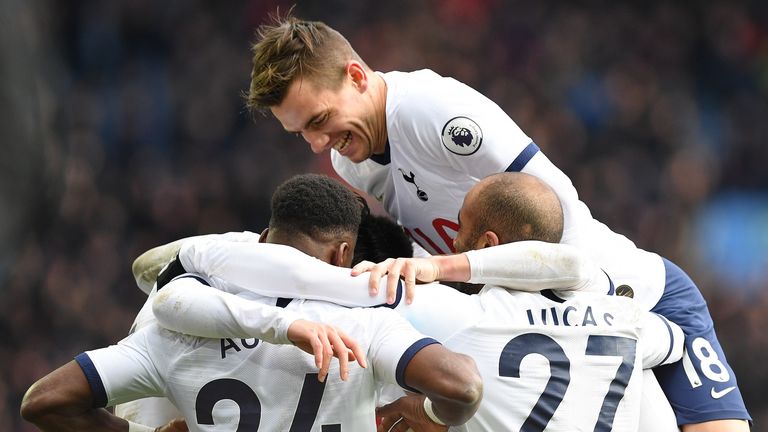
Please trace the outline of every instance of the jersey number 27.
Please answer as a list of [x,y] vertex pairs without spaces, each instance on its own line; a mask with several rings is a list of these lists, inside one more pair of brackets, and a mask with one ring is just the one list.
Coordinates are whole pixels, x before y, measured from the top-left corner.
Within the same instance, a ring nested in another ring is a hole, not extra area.
[[[539,354],[548,359],[550,368],[550,377],[542,393],[520,429],[521,432],[539,432],[544,430],[563,399],[570,382],[570,360],[560,345],[549,336],[537,333],[527,333],[515,337],[506,344],[499,359],[499,376],[520,378],[520,366],[523,358],[531,354]],[[610,431],[615,417],[617,407],[624,394],[634,367],[636,347],[636,340],[624,337],[600,335],[590,335],[588,339],[585,355],[594,356],[616,356],[622,359],[602,404],[594,431]]]

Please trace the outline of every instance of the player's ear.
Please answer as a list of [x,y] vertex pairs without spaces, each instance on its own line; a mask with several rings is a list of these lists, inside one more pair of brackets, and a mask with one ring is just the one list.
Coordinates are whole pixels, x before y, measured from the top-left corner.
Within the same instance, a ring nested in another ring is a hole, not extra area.
[[351,265],[353,250],[348,242],[342,241],[335,247],[331,261],[332,264],[341,267],[350,267]]
[[494,232],[489,230],[484,232],[480,239],[480,244],[478,249],[495,246],[499,245],[500,243],[498,235]]
[[267,227],[262,231],[258,240],[259,243],[266,243],[267,241],[267,237],[269,232],[269,228]]
[[368,75],[366,70],[364,66],[359,62],[355,60],[349,60],[346,65],[345,71],[347,75],[351,80],[353,85],[359,92],[363,92],[367,89],[368,83]]

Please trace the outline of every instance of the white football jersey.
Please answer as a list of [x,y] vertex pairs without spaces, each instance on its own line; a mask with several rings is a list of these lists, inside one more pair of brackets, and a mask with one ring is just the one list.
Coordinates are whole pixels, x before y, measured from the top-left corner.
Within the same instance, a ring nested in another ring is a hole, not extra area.
[[[166,398],[143,398],[116,405],[114,409],[115,415],[135,423],[155,427],[159,427],[180,416],[178,409]],[[148,298],[137,315],[132,325],[130,333],[155,323],[156,320],[152,312],[152,299],[156,291],[156,285],[148,294]],[[242,232],[232,232],[221,234],[203,235],[194,237],[195,240],[208,239],[215,239],[232,242],[258,242],[259,234],[247,231]]]
[[[479,294],[443,311],[452,317],[474,315],[477,321],[463,328],[450,328],[452,323],[466,324],[466,319],[456,318],[440,329],[441,333],[454,332],[441,341],[451,350],[470,355],[476,362],[484,381],[484,398],[476,415],[463,426],[451,430],[474,431],[528,430],[564,431],[589,430],[636,431],[639,427],[643,380],[642,369],[677,360],[682,356],[682,332],[659,315],[643,312],[631,299],[581,293],[566,302],[553,301],[542,295],[509,291],[499,287],[487,287]],[[415,326],[427,334],[431,332],[429,323],[416,323]],[[421,309],[418,304],[425,294],[423,289],[414,303],[416,310]],[[422,315],[417,310],[412,315]]]
[[366,350],[370,366],[366,369],[351,364],[348,382],[340,381],[337,361],[333,363],[325,383],[318,382],[313,357],[290,345],[274,345],[254,339],[208,339],[189,336],[163,329],[153,324],[140,329],[116,345],[82,354],[77,359],[88,377],[97,400],[108,406],[145,396],[166,396],[181,410],[191,430],[308,431],[375,430],[375,394],[377,382],[403,384],[403,372],[409,361],[420,348],[436,342],[417,332],[393,311],[386,309],[349,309],[328,303],[295,300],[286,307],[299,311],[307,318],[332,323],[342,328]]
[[458,229],[457,216],[465,195],[480,179],[492,174],[507,171],[520,171],[540,177],[555,190],[563,206],[565,226],[562,242],[573,245],[586,252],[620,284],[629,284],[634,290],[636,299],[649,311],[660,298],[664,288],[664,267],[658,255],[639,249],[627,238],[614,232],[593,218],[587,206],[580,200],[569,178],[546,158],[531,140],[498,105],[473,89],[451,78],[442,77],[428,69],[409,73],[393,72],[381,74],[387,85],[386,113],[388,140],[387,154],[355,164],[332,150],[331,156],[333,165],[338,174],[353,186],[379,199],[389,213],[403,225],[412,239],[430,253],[443,254],[453,252],[453,240]]
[[[595,430],[634,431],[638,429],[642,387],[641,369],[677,361],[682,357],[683,335],[679,327],[658,315],[643,311],[639,304],[626,298],[606,296],[611,280],[598,267],[584,265],[567,284],[587,284],[577,291],[524,293],[487,285],[479,295],[469,296],[439,284],[420,285],[412,305],[402,302],[402,289],[393,307],[418,330],[442,342],[448,348],[474,358],[484,379],[484,398],[476,415],[460,430],[481,431],[519,430],[527,420],[545,430]],[[328,299],[336,296],[360,298],[355,293],[367,292],[368,276],[350,277],[349,270],[331,266],[286,246],[261,244],[249,246],[205,241],[186,244],[180,252],[181,261],[187,269],[201,272],[218,286],[226,275],[232,275],[230,283],[240,289],[263,293],[265,289],[279,290],[289,295],[317,295]],[[520,242],[467,253],[476,281],[487,282],[513,275],[522,267],[553,283],[560,277],[568,277],[569,247],[538,242]],[[251,314],[246,302],[232,301],[238,297],[221,295],[216,300],[188,302],[199,306],[197,310],[190,306],[183,315],[234,322],[219,325],[226,329],[254,327],[241,321]],[[186,321],[175,316],[175,303],[162,307],[161,321]],[[534,256],[553,258],[537,260],[551,265],[536,269],[523,257]],[[209,327],[196,323],[185,323],[189,332]],[[506,256],[509,268],[497,268]]]

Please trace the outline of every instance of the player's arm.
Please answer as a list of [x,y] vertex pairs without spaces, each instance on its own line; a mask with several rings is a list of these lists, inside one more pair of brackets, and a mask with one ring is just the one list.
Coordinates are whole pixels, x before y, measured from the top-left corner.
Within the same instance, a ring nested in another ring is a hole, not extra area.
[[[431,338],[424,337],[400,317],[396,317],[383,321],[379,321],[377,335],[372,342],[369,357],[378,380],[385,382],[396,383],[406,390],[419,393],[416,402],[395,409],[406,411],[411,426],[422,424],[434,425],[435,421],[449,425],[459,425],[464,423],[476,412],[482,398],[482,380],[473,359],[468,356],[450,351]],[[376,310],[376,314],[394,314],[387,310]],[[379,413],[385,416],[391,416],[391,410],[385,410]],[[426,397],[428,400],[426,410],[423,403]],[[370,322],[368,326],[377,326]]]
[[202,275],[216,287],[222,288],[227,285],[268,297],[281,297],[311,299],[328,301],[347,306],[376,306],[385,303],[385,292],[376,297],[369,297],[367,289],[369,279],[365,276],[355,278],[350,277],[348,269],[333,266],[310,256],[294,248],[284,245],[248,242],[224,242],[214,239],[200,239],[186,242],[179,251],[179,263],[184,271]]
[[644,369],[652,368],[658,366],[673,363],[680,360],[683,355],[685,336],[681,328],[664,317],[655,313],[643,311],[641,316],[640,339],[643,345],[642,359]]
[[546,289],[571,290],[591,290],[602,286],[596,283],[603,276],[598,266],[573,246],[535,241],[521,241],[453,255],[435,256],[424,258],[405,258],[389,259],[377,264],[362,262],[353,268],[352,274],[356,276],[366,271],[370,272],[369,289],[372,293],[378,293],[379,284],[382,277],[387,275],[387,290],[388,302],[395,297],[398,279],[403,278],[405,282],[406,299],[409,303],[414,296],[416,282],[446,281],[496,285],[515,290],[534,292]]
[[349,361],[356,361],[363,367],[367,366],[364,352],[359,347],[356,341],[335,326],[304,320],[299,314],[287,309],[269,305],[261,301],[250,300],[212,288],[199,277],[187,273],[173,280],[159,290],[153,301],[153,312],[159,324],[167,329],[195,336],[210,338],[255,338],[275,344],[293,344],[315,357],[320,379],[324,380],[330,366],[331,357],[339,358],[341,378],[346,379]]
[[[137,334],[132,341],[124,340],[121,344],[104,349],[81,354],[74,360],[55,370],[32,385],[25,395],[21,407],[21,414],[23,418],[45,431],[154,431],[156,428],[133,424],[110,413],[104,407],[119,402],[147,396],[158,396],[162,394],[158,378],[148,376],[153,369],[149,364],[146,357],[136,355],[136,345],[130,345],[143,337]],[[186,424],[173,422],[156,430],[169,432],[186,430]],[[108,359],[112,367],[97,369],[90,355]],[[105,387],[105,383],[109,383],[110,387]],[[109,376],[102,376],[103,372]]]
[[138,286],[145,294],[149,294],[153,287],[161,270],[177,256],[182,244],[186,241],[191,239],[218,238],[222,240],[233,241],[258,241],[259,234],[247,232],[234,232],[221,235],[217,234],[196,236],[184,238],[153,248],[143,253],[135,259],[132,265],[132,272]]
[[160,428],[150,427],[129,422],[112,414],[104,408],[94,408],[94,397],[82,370],[75,362],[71,361],[33,384],[24,396],[21,407],[21,414],[24,419],[32,423],[42,431],[70,431],[77,432],[81,431],[180,432],[188,430],[185,422],[179,418]]

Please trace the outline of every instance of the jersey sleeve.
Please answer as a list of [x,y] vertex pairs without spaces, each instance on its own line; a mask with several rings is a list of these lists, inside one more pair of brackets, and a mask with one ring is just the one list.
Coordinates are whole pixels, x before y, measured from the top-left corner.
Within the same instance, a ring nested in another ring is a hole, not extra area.
[[297,319],[302,318],[296,312],[268,304],[264,301],[243,298],[210,287],[199,278],[191,275],[183,275],[170,282],[158,292],[153,301],[152,310],[159,324],[167,329],[195,336],[210,338],[256,338],[275,344],[290,344],[287,334],[289,326]]
[[147,334],[153,327],[142,329],[124,339],[116,345],[79,354],[75,359],[83,371],[91,388],[94,398],[94,407],[106,407],[145,397],[160,396],[165,395],[165,386],[161,372],[157,370],[151,359],[147,345]]
[[418,352],[425,347],[439,342],[433,338],[425,336],[393,311],[383,308],[366,310],[365,312],[371,314],[368,326],[372,333],[372,337],[368,355],[369,361],[372,365],[377,382],[396,384],[407,390],[416,391],[405,384],[405,371],[409,363]]
[[375,306],[386,304],[386,290],[380,290],[378,296],[372,298],[368,293],[368,275],[364,274],[354,277],[350,276],[350,269],[333,266],[303,253],[291,247],[282,245],[250,242],[244,243],[221,242],[214,239],[203,239],[184,243],[178,256],[185,271],[199,274],[211,282],[212,286],[225,290],[244,290],[268,297],[284,297],[310,299],[328,301],[345,306]]
[[642,352],[643,368],[647,369],[666,364],[674,363],[682,358],[684,346],[684,334],[681,328],[677,325],[669,321],[663,316],[650,312],[643,312],[641,317],[640,338],[643,348]]
[[138,287],[146,294],[150,293],[156,281],[158,273],[170,262],[175,258],[179,251],[182,244],[188,240],[208,238],[219,238],[223,240],[234,241],[258,241],[260,235],[252,232],[245,231],[243,232],[233,232],[222,234],[211,234],[185,238],[153,248],[145,252],[136,259],[132,266],[132,271]]
[[538,241],[522,241],[471,251],[465,253],[470,263],[471,277],[469,282],[494,285],[521,291],[537,292],[546,289],[553,289],[573,291],[596,291],[605,292],[605,287],[598,282],[603,281],[602,273],[598,266],[577,249],[569,245],[549,243]]

